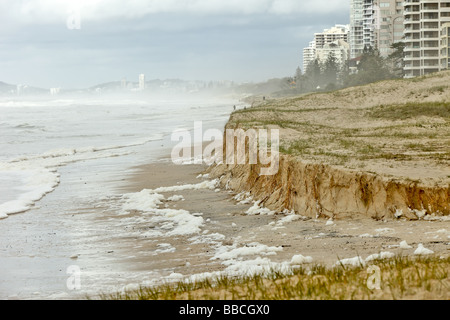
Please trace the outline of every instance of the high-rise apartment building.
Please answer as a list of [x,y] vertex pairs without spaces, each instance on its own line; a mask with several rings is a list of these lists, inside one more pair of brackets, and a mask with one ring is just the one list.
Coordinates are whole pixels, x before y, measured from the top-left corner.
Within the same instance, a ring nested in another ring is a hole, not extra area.
[[338,40],[342,40],[348,43],[349,33],[349,25],[335,25],[335,26],[329,29],[325,29],[323,32],[314,34],[314,39],[316,47],[317,48],[322,48],[327,44],[334,42]]
[[377,26],[377,12],[376,0],[351,0],[350,7],[350,58],[353,59],[359,57],[363,52],[365,48],[375,48],[377,44],[375,36],[376,35],[375,30]]
[[330,53],[334,57],[337,64],[342,66],[348,61],[349,57],[349,47],[348,43],[343,40],[337,40],[330,43],[325,44],[322,48],[316,48],[316,52],[315,56],[320,63],[324,63],[329,59]]
[[382,56],[387,56],[392,52],[391,45],[402,40],[403,34],[403,2],[396,0],[351,0],[350,13],[350,48],[351,52],[350,56],[352,59],[358,57],[363,53],[364,49],[370,47],[377,48]]
[[303,71],[305,72],[310,63],[317,58],[322,62],[327,58],[329,53],[333,52],[337,60],[344,62],[348,57],[349,46],[347,45],[349,40],[349,25],[340,25],[338,24],[331,28],[326,29],[322,32],[314,34],[314,40],[309,43],[309,46],[303,49]]
[[405,0],[404,6],[405,62],[404,72],[406,77],[412,77],[419,76],[449,68],[442,66],[441,51],[441,45],[443,49],[445,44],[441,44],[442,38],[440,33],[445,32],[446,23],[450,22],[450,0],[438,0],[434,1],[430,0]]
[[145,88],[145,76],[144,74],[140,74],[139,77],[139,90],[144,90]]
[[441,59],[441,69],[450,69],[450,23],[446,23],[442,26],[441,33],[441,49],[440,53]]
[[364,4],[364,0],[351,0],[350,5],[350,33],[349,37],[350,51],[350,57],[351,59],[355,58],[359,56],[363,53],[364,47]]
[[382,57],[386,57],[393,52],[392,45],[403,40],[404,30],[403,1],[395,0],[374,0],[375,14],[375,31],[374,35],[375,39],[375,45]]
[[376,13],[375,0],[363,0],[363,48],[369,48],[367,47],[375,48],[375,43],[376,45],[375,39],[376,17]]
[[314,61],[315,57],[316,47],[314,40],[309,43],[309,46],[303,49],[303,72],[307,72],[306,71],[311,62]]

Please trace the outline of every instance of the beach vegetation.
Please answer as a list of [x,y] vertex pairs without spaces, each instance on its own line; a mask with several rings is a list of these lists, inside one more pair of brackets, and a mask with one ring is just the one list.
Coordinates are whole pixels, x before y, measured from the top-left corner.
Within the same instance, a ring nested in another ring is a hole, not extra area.
[[369,116],[373,118],[383,118],[391,120],[402,120],[412,118],[416,118],[422,116],[447,118],[445,119],[450,120],[450,102],[419,102],[415,103],[408,103],[400,105],[397,104],[393,105],[382,105],[372,108],[369,112]]
[[[450,281],[449,277],[450,257],[444,258],[436,256],[407,256],[397,255],[389,259],[376,259],[368,263],[363,263],[353,266],[337,263],[331,267],[321,264],[301,265],[282,271],[275,268],[264,273],[238,276],[229,276],[223,275],[198,281],[191,281],[187,280],[174,283],[166,283],[151,287],[145,287],[120,293],[102,295],[100,299],[117,300],[266,300],[329,300],[422,299],[448,299],[450,292]],[[375,266],[379,273],[380,284],[379,288],[374,288],[367,283],[371,280],[371,266]]]

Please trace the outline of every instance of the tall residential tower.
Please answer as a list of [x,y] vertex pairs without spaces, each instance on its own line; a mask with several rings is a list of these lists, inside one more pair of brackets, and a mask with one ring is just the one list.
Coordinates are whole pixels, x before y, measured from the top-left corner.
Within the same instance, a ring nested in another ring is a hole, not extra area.
[[375,8],[375,44],[381,55],[382,56],[386,57],[393,52],[392,45],[403,40],[404,32],[404,23],[403,2],[398,0],[374,0]]
[[364,9],[364,0],[351,0],[350,5],[350,35],[349,39],[350,49],[350,57],[351,59],[355,58],[359,56],[363,53],[364,47],[364,32],[363,34],[364,26],[364,15],[363,17]]
[[403,37],[403,2],[398,0],[351,0],[350,11],[350,48],[351,52],[350,56],[352,59],[358,57],[363,53],[364,49],[370,47],[378,49],[381,55],[385,57],[392,53],[391,45],[395,43],[401,41]]
[[140,74],[139,77],[139,90],[143,91],[144,89],[145,91],[145,76],[144,74]]
[[311,62],[318,58],[321,63],[325,61],[330,53],[333,53],[337,59],[339,63],[343,64],[348,58],[348,53],[349,49],[348,45],[349,37],[349,25],[340,25],[338,24],[331,28],[327,29],[322,32],[314,34],[314,40],[309,43],[309,46],[303,49],[303,71],[306,72],[307,68]]
[[405,68],[404,66],[405,77],[410,77],[421,76],[426,74],[443,70],[448,68],[448,63],[446,67],[442,65],[441,57],[445,57],[440,49],[445,47],[441,44],[443,33],[445,30],[446,23],[450,22],[450,0],[439,1],[421,0],[405,0],[404,6],[405,48]]
[[450,23],[445,23],[442,28],[441,31],[441,50],[440,54],[441,58],[441,69],[450,69]]
[[310,41],[309,46],[304,48],[303,51],[303,72],[305,73],[308,67],[313,60],[314,62],[315,56],[316,46],[314,41]]

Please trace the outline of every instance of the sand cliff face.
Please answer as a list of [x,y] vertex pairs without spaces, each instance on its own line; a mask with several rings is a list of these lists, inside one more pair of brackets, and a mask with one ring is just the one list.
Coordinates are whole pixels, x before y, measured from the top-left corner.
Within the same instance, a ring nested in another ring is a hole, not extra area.
[[221,184],[236,192],[249,191],[255,200],[261,200],[261,204],[270,209],[281,212],[285,209],[293,210],[298,214],[315,218],[319,217],[336,219],[356,217],[360,215],[376,219],[404,217],[408,219],[417,219],[429,216],[442,216],[450,214],[450,189],[445,187],[433,187],[421,185],[417,182],[397,181],[393,179],[386,179],[375,174],[353,171],[347,171],[324,164],[304,163],[290,156],[281,156],[278,174],[271,176],[259,176],[261,165],[218,165],[211,168],[211,176],[221,177]]
[[261,200],[261,204],[275,211],[292,210],[299,214],[311,217],[349,218],[360,215],[377,219],[391,218],[426,219],[450,215],[450,71],[417,79],[389,81],[327,93],[280,99],[266,99],[245,110],[234,112],[225,129],[278,129],[280,133],[280,157],[278,174],[270,176],[260,176],[261,169],[267,167],[259,164],[229,165],[224,164],[212,166],[209,170],[212,176],[221,178],[222,184],[237,192],[249,191],[255,200]]

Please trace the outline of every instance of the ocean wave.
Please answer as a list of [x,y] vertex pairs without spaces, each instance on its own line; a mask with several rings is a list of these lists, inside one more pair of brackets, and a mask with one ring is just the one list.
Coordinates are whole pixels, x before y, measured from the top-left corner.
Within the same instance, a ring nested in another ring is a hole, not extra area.
[[10,215],[27,211],[33,207],[36,202],[40,200],[47,194],[53,191],[59,184],[60,175],[57,171],[57,168],[75,162],[106,158],[123,156],[131,154],[133,151],[125,149],[131,147],[143,145],[149,142],[162,139],[162,135],[155,135],[153,137],[139,140],[128,144],[94,147],[94,146],[79,148],[68,148],[53,150],[41,154],[33,155],[27,155],[16,158],[8,162],[0,163],[0,179],[2,174],[16,174],[21,177],[22,183],[17,189],[21,191],[17,199],[11,200],[4,203],[0,204],[0,219],[6,218]]
[[8,201],[0,205],[0,219],[8,218],[8,215],[24,212],[30,209],[35,203],[43,198],[46,194],[51,192],[56,188],[59,183],[59,173],[54,170],[43,168],[24,168],[21,166],[17,166],[10,164],[0,164],[0,177],[3,171],[9,174],[14,173],[21,177],[22,184],[15,188],[21,191],[20,196],[16,199]]
[[148,102],[143,100],[123,99],[113,100],[115,99],[88,99],[90,98],[82,99],[79,98],[75,99],[53,99],[31,100],[24,99],[4,100],[0,100],[0,108],[21,108],[25,107],[29,108],[52,107],[91,106],[118,106],[125,105],[144,106],[148,105]]

